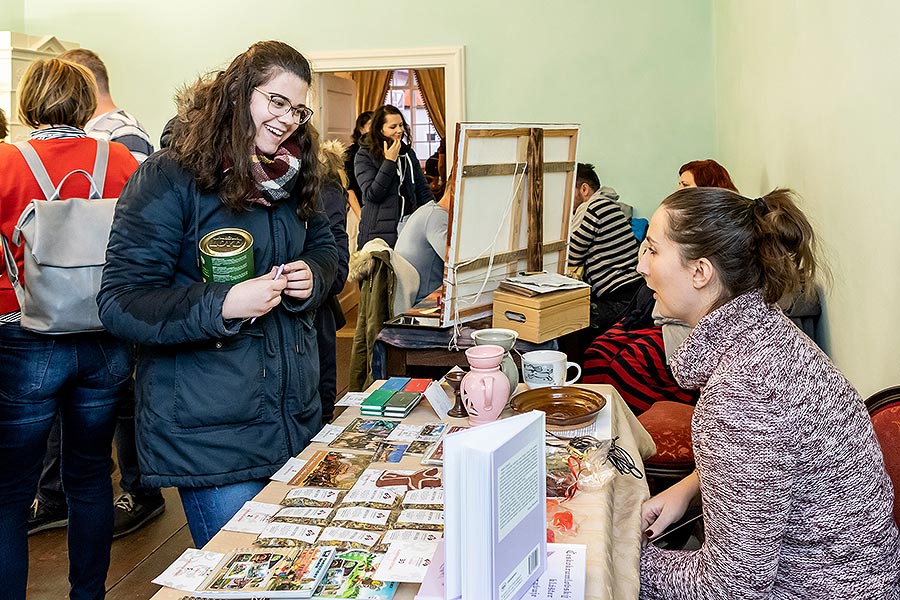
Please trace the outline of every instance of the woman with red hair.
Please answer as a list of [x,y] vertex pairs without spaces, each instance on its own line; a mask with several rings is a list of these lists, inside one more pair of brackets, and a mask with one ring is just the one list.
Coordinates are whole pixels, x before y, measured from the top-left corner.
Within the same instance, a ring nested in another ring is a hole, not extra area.
[[685,164],[679,169],[679,178],[678,189],[693,187],[715,187],[722,188],[737,192],[738,191],[726,169],[713,159],[691,161]]

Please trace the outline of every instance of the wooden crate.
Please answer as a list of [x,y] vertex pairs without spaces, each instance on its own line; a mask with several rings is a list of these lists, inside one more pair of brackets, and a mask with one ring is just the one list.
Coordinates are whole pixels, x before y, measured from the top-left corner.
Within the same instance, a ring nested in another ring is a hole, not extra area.
[[588,327],[590,320],[590,287],[573,289],[527,297],[495,289],[493,296],[493,309],[492,326],[517,330],[521,339],[535,343],[542,343],[569,333]]

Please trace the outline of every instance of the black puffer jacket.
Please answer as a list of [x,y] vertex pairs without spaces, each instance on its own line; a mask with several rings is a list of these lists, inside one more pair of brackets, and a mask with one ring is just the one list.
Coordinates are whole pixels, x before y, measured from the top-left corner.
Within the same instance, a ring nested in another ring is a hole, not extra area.
[[[359,248],[372,239],[381,238],[391,247],[395,245],[397,238],[397,227],[401,217],[401,190],[403,198],[402,215],[408,217],[420,206],[435,199],[412,148],[404,144],[397,162],[376,158],[368,145],[363,145],[356,154],[355,165],[355,174],[362,191],[362,209],[357,246]],[[398,162],[404,172],[402,184],[398,169]]]
[[[147,486],[213,486],[269,477],[290,457],[302,451],[321,424],[321,409],[317,390],[319,370],[313,311],[330,290],[338,257],[326,215],[318,214],[303,223],[296,214],[296,197],[269,209],[260,206],[239,214],[226,208],[216,194],[200,194],[191,175],[176,164],[165,150],[150,157],[131,178],[122,193],[115,214],[98,301],[102,320],[111,333],[137,343],[136,396],[137,444],[142,475]],[[203,283],[198,261],[198,241],[206,233],[225,227],[245,230],[254,237],[255,276],[267,273],[275,265],[305,259],[314,275],[313,297],[302,301],[283,296],[282,304],[254,322],[222,319],[222,304],[231,284]]]

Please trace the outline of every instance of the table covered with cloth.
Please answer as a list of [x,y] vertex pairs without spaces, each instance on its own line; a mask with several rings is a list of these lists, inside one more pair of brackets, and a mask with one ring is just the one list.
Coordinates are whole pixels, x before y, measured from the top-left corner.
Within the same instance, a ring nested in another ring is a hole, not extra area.
[[[639,591],[640,529],[640,510],[642,502],[649,496],[646,480],[618,472],[599,488],[578,492],[562,505],[573,512],[579,530],[575,537],[558,535],[556,541],[562,543],[587,544],[586,600],[637,600]],[[643,470],[643,459],[655,454],[654,443],[616,391],[609,385],[583,385],[582,387],[599,392],[611,400],[601,413],[601,418],[610,420],[612,436],[618,436],[617,445],[628,452],[633,458],[637,469]],[[235,548],[252,546],[256,535],[222,530],[203,548],[210,551],[226,552]],[[253,500],[278,504],[291,488],[288,484],[272,481]],[[422,424],[439,420],[425,400],[402,422],[412,424]],[[420,469],[420,456],[407,455],[398,463],[371,463],[373,468]],[[418,584],[403,583],[393,598],[397,600],[412,600],[418,590]],[[153,596],[153,600],[177,600],[191,595],[185,592],[164,588]],[[344,411],[334,424],[345,425],[361,415],[356,407]],[[328,449],[327,445],[313,442],[300,455],[300,459],[310,457],[315,451]],[[446,423],[468,425],[467,419],[446,418]],[[377,381],[370,389],[375,389],[383,382]],[[508,407],[502,416],[512,416]]]

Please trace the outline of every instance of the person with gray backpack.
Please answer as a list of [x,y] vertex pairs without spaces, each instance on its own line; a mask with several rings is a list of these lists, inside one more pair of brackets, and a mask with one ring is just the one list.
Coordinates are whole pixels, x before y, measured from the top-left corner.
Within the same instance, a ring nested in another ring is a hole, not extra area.
[[[86,136],[83,129],[96,107],[96,84],[88,69],[62,60],[37,60],[25,72],[18,91],[19,119],[34,130],[25,148],[0,143],[0,232],[4,241],[3,264],[0,277],[0,410],[0,574],[6,598],[25,599],[28,569],[27,516],[35,495],[50,429],[58,413],[62,424],[62,478],[68,502],[69,576],[72,599],[103,598],[113,529],[112,485],[110,476],[111,446],[119,404],[130,384],[133,365],[132,346],[108,334],[99,322],[94,287],[99,285],[99,275],[108,229],[111,216],[109,199],[117,198],[138,163],[121,144],[100,142]],[[62,301],[76,301],[64,307]]]

